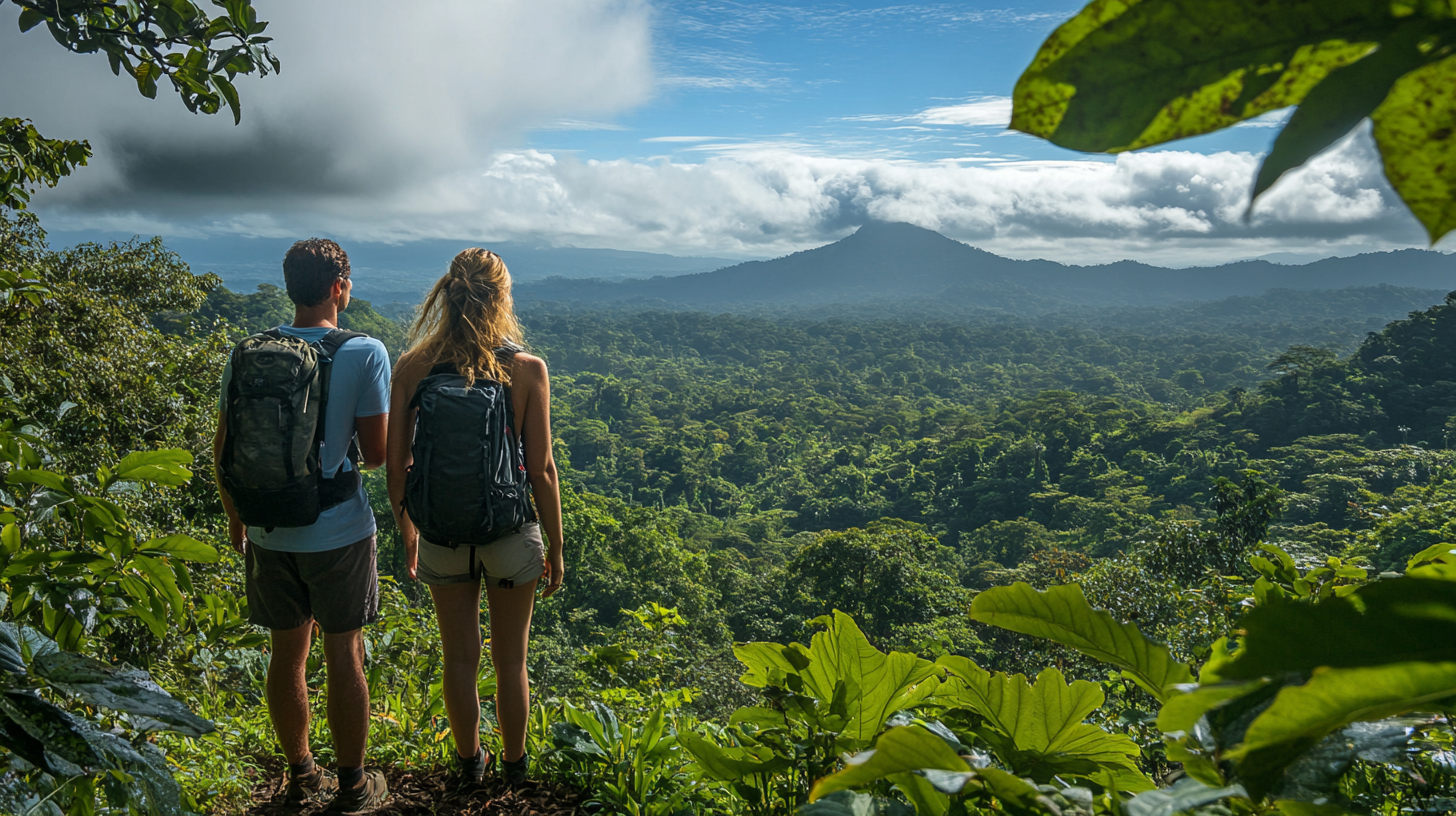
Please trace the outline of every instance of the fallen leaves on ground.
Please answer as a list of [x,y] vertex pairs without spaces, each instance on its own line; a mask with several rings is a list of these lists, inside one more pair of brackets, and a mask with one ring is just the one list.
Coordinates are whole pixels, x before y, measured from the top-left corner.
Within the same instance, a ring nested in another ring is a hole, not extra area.
[[[513,789],[507,787],[498,777],[488,777],[482,787],[467,791],[446,791],[446,770],[417,771],[395,768],[385,768],[390,795],[383,807],[373,812],[382,816],[585,816],[580,804],[584,796],[582,792],[564,784],[543,781],[529,780]],[[284,774],[280,768],[270,768],[269,778],[254,787],[253,806],[246,811],[246,816],[309,816],[323,812],[324,804],[301,808],[283,802]]]

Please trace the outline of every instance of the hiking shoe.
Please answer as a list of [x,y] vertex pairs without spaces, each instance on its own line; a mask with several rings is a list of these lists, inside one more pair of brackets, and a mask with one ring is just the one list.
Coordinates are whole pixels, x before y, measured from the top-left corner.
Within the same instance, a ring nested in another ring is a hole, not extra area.
[[321,802],[334,794],[338,789],[338,782],[334,773],[316,765],[312,773],[298,776],[289,774],[285,794],[286,801],[298,805]]
[[456,754],[456,760],[447,776],[446,783],[448,787],[458,789],[482,785],[485,776],[493,765],[495,761],[495,753],[487,751],[482,745],[473,758],[464,758]]
[[365,771],[362,784],[352,788],[340,787],[329,806],[323,812],[340,816],[351,816],[368,813],[380,807],[389,795],[385,776],[379,771]]
[[507,786],[515,786],[526,781],[529,764],[529,754],[523,752],[522,756],[517,761],[502,760],[501,775]]

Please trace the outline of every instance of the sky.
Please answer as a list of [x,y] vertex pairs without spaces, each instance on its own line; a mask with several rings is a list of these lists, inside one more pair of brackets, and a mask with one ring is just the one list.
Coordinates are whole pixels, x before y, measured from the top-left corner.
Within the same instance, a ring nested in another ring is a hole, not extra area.
[[89,139],[97,153],[91,165],[34,201],[48,229],[192,238],[327,235],[342,240],[402,242],[431,238],[507,241],[740,258],[772,257],[838,240],[869,220],[907,221],[1005,256],[1084,264],[1129,258],[1170,266],[1204,265],[1262,256],[1291,261],[1426,245],[1424,234],[1386,184],[1367,128],[1360,130],[1275,187],[1245,220],[1249,186],[1283,114],[1214,134],[1116,157],[1072,152],[1006,129],[1013,83],[1047,35],[1081,6],[1073,3],[728,2],[724,0],[437,0],[407,4],[383,0],[254,0],[284,67],[280,75],[240,80],[244,121],[188,114],[175,94],[145,100],[126,77],[112,77],[102,55],[68,55],[40,28],[21,35],[15,5],[0,5],[0,115],[28,117],[48,136]]

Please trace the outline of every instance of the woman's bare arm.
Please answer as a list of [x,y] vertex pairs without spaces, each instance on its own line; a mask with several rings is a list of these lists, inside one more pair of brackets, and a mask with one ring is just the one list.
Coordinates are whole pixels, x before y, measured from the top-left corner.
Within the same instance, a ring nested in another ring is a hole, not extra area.
[[563,528],[558,474],[554,461],[550,419],[550,393],[548,371],[544,361],[532,355],[522,353],[515,356],[512,391],[518,406],[524,400],[520,431],[525,449],[526,466],[543,532],[547,542],[545,585],[542,595],[548,597],[560,588],[564,579]]
[[406,474],[412,462],[412,451],[415,410],[409,406],[419,382],[428,374],[429,366],[412,353],[407,352],[398,359],[393,372],[388,423],[386,463],[388,492],[392,510],[406,549],[406,566],[411,579],[416,577],[418,554],[418,531],[403,509]]

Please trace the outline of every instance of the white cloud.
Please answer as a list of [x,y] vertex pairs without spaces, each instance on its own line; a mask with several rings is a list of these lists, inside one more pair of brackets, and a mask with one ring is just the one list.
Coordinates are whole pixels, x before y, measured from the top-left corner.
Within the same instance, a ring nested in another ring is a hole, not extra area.
[[[909,114],[869,114],[841,117],[839,121],[874,123],[915,123],[921,126],[961,126],[1006,128],[1011,118],[1012,102],[1011,97],[997,96],[979,96],[958,104],[933,107]],[[892,130],[905,129],[916,125],[886,128]]]
[[926,124],[1006,127],[1010,120],[1012,109],[1012,100],[1008,97],[988,96],[956,105],[930,108],[915,115],[911,118]]
[[[954,162],[832,158],[779,147],[751,147],[692,163],[661,159],[593,161],[532,150],[496,152],[476,176],[448,178],[368,206],[343,199],[303,219],[271,209],[229,215],[201,226],[202,231],[291,237],[303,229],[350,239],[404,241],[420,238],[514,240],[703,255],[772,256],[828,243],[870,219],[910,222],[1010,257],[1039,257],[1080,264],[1132,258],[1170,266],[1207,265],[1279,251],[1331,255],[1421,245],[1421,231],[1388,188],[1366,131],[1361,132],[1287,177],[1264,197],[1248,222],[1243,218],[1258,158],[1250,153],[1203,154],[1173,150],[1122,154],[1113,160]],[[145,230],[174,234],[199,226],[186,220],[162,230],[153,215],[146,217]],[[47,215],[56,228],[66,228],[66,218]]]
[[1365,134],[1345,141],[1270,191],[1247,223],[1243,217],[1258,159],[1251,154],[1166,151],[1123,154],[1114,161],[1007,162],[995,165],[828,158],[781,150],[739,153],[694,163],[577,160],[534,151],[504,152],[464,196],[479,207],[450,220],[481,237],[537,239],[582,246],[605,246],[685,253],[772,255],[810,247],[839,237],[867,219],[908,221],[1013,257],[1045,257],[1079,264],[1132,257],[1172,265],[1216,263],[1280,250],[1334,254],[1420,244],[1420,234],[1411,217],[1394,202]]
[[645,143],[693,143],[706,142],[720,140],[722,137],[708,136],[661,136],[642,139],[641,141]]

